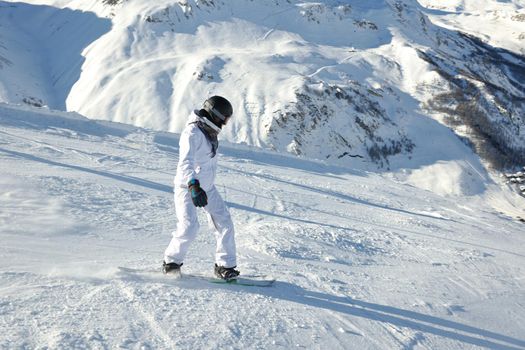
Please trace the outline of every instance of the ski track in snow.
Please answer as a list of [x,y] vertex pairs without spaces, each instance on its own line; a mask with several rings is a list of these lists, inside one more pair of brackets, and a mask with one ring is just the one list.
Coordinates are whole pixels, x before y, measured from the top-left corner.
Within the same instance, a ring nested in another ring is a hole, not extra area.
[[[117,348],[286,349],[298,347],[313,349],[462,349],[467,348],[524,349],[525,297],[523,225],[501,215],[485,204],[482,197],[448,197],[393,182],[385,177],[360,171],[352,171],[223,142],[217,186],[230,206],[236,227],[240,271],[245,274],[270,274],[278,279],[272,288],[213,285],[205,281],[174,280],[162,275],[138,276],[118,271],[118,266],[157,269],[176,222],[173,211],[171,184],[177,161],[177,135],[100,122],[85,123],[83,117],[59,112],[0,105],[0,209],[0,268],[0,348]],[[204,224],[183,267],[188,273],[211,274],[215,238]],[[45,126],[49,118],[54,118],[57,126]]]

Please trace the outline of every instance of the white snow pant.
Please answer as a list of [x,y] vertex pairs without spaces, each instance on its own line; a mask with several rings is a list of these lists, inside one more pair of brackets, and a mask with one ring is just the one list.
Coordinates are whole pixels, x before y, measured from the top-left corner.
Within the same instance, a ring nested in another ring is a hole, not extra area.
[[[199,228],[199,224],[197,214],[197,209],[194,205],[187,187],[176,187],[174,196],[176,213],[178,221],[177,227],[173,234],[172,240],[165,251],[164,258],[166,263],[182,263],[191,243],[197,235]],[[217,243],[216,250],[215,261],[217,265],[227,267],[232,267],[236,266],[236,255],[235,236],[233,223],[227,207],[214,185],[207,193],[208,204],[203,209],[207,212],[208,218],[215,228],[215,234]]]

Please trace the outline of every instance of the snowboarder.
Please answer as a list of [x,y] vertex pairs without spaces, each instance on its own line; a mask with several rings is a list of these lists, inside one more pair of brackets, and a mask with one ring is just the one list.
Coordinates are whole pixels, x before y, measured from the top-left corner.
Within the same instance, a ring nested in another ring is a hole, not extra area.
[[213,96],[205,101],[202,109],[194,111],[180,137],[179,146],[179,160],[174,183],[174,193],[175,207],[178,223],[170,243],[164,252],[163,272],[179,274],[186,254],[199,229],[199,224],[197,216],[197,208],[201,207],[207,212],[208,220],[213,224],[217,241],[214,272],[217,277],[228,280],[236,278],[240,273],[236,269],[236,252],[234,227],[229,211],[214,184],[216,174],[218,141],[217,137],[223,126],[227,124],[233,113],[233,108],[228,100],[220,96]]

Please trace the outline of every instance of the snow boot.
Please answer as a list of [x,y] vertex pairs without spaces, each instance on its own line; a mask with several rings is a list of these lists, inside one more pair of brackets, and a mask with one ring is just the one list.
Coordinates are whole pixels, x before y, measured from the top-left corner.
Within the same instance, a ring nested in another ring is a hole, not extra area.
[[235,269],[236,266],[229,268],[228,268],[215,264],[214,272],[216,277],[221,279],[228,280],[233,280],[237,278],[238,275],[239,277],[240,271],[236,270]]
[[183,264],[171,263],[167,263],[164,261],[162,266],[162,270],[164,274],[173,274],[180,275],[181,273],[181,269],[180,269]]

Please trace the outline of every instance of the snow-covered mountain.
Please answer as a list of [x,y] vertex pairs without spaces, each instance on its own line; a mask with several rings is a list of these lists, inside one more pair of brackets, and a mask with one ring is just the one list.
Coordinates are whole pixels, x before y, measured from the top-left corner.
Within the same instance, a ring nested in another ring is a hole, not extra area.
[[227,141],[264,147],[361,169],[415,169],[425,157],[429,164],[461,158],[470,152],[466,147],[458,152],[457,137],[446,130],[451,126],[483,157],[496,165],[525,165],[524,88],[525,74],[523,17],[525,13],[523,1],[445,1],[436,6],[433,2],[406,0],[305,2],[294,0],[259,1],[241,0],[82,1],[41,0],[23,3],[2,1],[0,15],[4,34],[1,39],[0,100],[8,102],[25,102],[76,111],[91,118],[110,120],[179,133],[189,113],[211,94],[226,95],[235,105],[233,128],[222,135]]
[[[525,316],[525,240],[522,223],[502,215],[492,208],[495,200],[508,204],[513,195],[494,186],[482,196],[446,197],[390,180],[383,175],[358,171],[223,142],[220,148],[218,188],[230,207],[237,230],[238,262],[242,274],[271,274],[278,279],[272,288],[219,285],[191,278],[176,280],[159,272],[134,273],[117,268],[121,266],[147,270],[159,269],[164,249],[175,226],[171,185],[178,157],[178,135],[142,129],[122,124],[89,120],[77,114],[0,104],[0,349],[292,349],[525,349]],[[183,267],[186,273],[211,275],[215,244],[213,234],[203,225]]]

